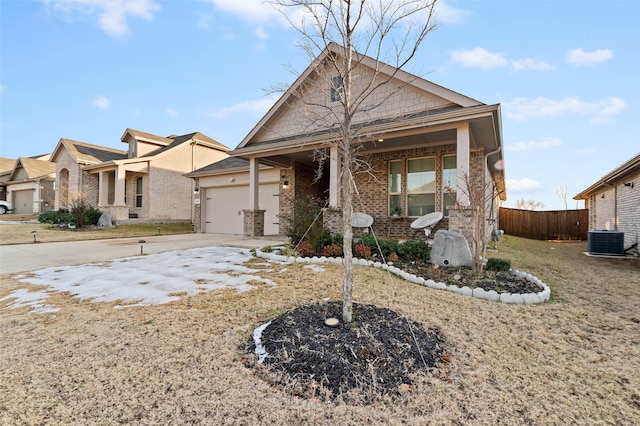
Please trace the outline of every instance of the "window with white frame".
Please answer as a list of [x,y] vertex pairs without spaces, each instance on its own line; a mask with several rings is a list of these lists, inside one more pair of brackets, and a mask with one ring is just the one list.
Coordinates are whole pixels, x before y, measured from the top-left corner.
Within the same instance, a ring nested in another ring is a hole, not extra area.
[[435,158],[429,157],[427,158],[409,159],[407,162],[407,216],[421,216],[435,211],[436,177]]
[[442,167],[443,195],[443,215],[447,218],[449,215],[449,208],[454,207],[456,203],[457,179],[457,161],[455,155],[443,156]]
[[395,161],[389,161],[389,168],[389,214],[392,215],[396,212],[399,212],[402,207],[401,197],[402,185],[402,163],[399,159]]
[[136,207],[142,207],[142,199],[143,185],[143,181],[142,177],[138,177],[136,180]]

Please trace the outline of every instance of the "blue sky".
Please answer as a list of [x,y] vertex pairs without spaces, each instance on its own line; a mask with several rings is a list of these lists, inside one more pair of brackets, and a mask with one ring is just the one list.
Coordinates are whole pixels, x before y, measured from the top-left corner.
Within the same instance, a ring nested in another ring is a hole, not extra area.
[[[119,140],[127,127],[163,136],[200,131],[234,149],[277,98],[266,90],[275,84],[290,83],[295,79],[288,66],[301,73],[309,60],[295,44],[296,35],[276,12],[260,0],[211,0],[189,1],[137,0],[0,0],[0,157],[14,158],[50,153],[61,137],[122,149],[127,147]],[[508,208],[520,199],[541,201],[547,210],[565,208],[558,191],[566,186],[569,209],[577,206],[572,197],[640,151],[640,31],[637,23],[640,1],[586,1],[461,1],[449,0],[441,4],[438,15],[441,26],[428,37],[406,70],[487,104],[502,104]]]

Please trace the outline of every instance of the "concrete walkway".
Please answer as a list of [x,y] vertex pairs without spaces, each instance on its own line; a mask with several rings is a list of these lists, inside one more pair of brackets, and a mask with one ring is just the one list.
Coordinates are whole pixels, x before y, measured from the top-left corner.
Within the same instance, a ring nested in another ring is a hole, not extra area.
[[76,265],[111,260],[131,256],[140,255],[141,249],[140,240],[144,240],[143,249],[143,254],[153,254],[169,251],[212,246],[226,246],[248,248],[258,248],[270,245],[284,244],[286,237],[277,238],[251,239],[241,236],[214,234],[202,234],[198,233],[162,236],[153,236],[137,238],[126,238],[63,242],[39,243],[0,246],[0,274],[21,272],[59,266]]

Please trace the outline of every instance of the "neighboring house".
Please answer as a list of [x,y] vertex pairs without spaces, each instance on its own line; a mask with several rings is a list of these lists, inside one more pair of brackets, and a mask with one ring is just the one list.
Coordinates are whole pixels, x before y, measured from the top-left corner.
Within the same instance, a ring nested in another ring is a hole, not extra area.
[[7,201],[7,193],[6,184],[8,181],[15,165],[16,161],[15,159],[4,158],[0,158],[0,200]]
[[127,159],[128,152],[124,151],[63,138],[61,138],[51,156],[51,161],[56,163],[56,171],[57,181],[55,205],[57,209],[63,208],[70,209],[75,201],[84,198],[87,203],[93,206],[98,206],[98,175],[86,172],[83,168],[92,165],[101,164],[109,161]]
[[[194,212],[194,232],[243,235],[244,230],[244,210],[248,207],[250,197],[249,184],[249,161],[245,159],[230,157],[199,169],[184,176],[194,178],[197,186],[196,205]],[[259,206],[264,212],[264,235],[276,235],[280,233],[278,216],[279,212],[280,169],[269,166],[261,166],[260,171],[259,196]]]
[[13,204],[14,214],[39,214],[43,212],[54,208],[55,196],[54,184],[56,168],[55,164],[49,161],[50,155],[34,157],[21,157],[16,161],[7,181],[5,184],[7,192],[6,199]]
[[[363,108],[369,110],[354,117],[353,128],[358,130],[356,139],[360,145],[357,157],[368,164],[368,170],[353,177],[357,192],[354,196],[354,211],[365,212],[374,218],[373,229],[378,236],[408,236],[413,234],[410,224],[416,218],[434,211],[443,212],[445,219],[440,223],[440,227],[464,231],[463,217],[466,212],[459,212],[454,206],[467,204],[467,193],[463,183],[466,179],[487,192],[487,201],[483,207],[486,225],[492,227],[498,216],[498,204],[505,199],[501,113],[499,105],[487,105],[418,77],[360,55],[359,75],[372,75],[372,69],[386,70],[384,77],[394,75],[390,83],[380,86]],[[327,115],[326,110],[313,108],[321,103],[340,113],[341,102],[335,102],[335,80],[339,76],[317,77],[331,71],[326,62],[327,55],[340,55],[342,48],[332,43],[315,60],[229,155],[248,160],[249,196],[244,205],[227,209],[225,205],[219,205],[217,215],[234,216],[242,209],[245,236],[265,235],[266,211],[258,182],[263,182],[264,165],[279,168],[279,212],[289,211],[295,198],[313,195],[326,200],[331,208],[325,210],[324,225],[333,232],[342,232],[339,219],[341,170],[337,150],[329,142],[336,138],[335,130],[321,126],[318,113]],[[323,152],[331,158],[320,164],[316,159],[317,150]],[[403,213],[399,218],[390,214],[393,206],[402,207]],[[224,181],[223,169],[217,169],[215,178]],[[355,81],[354,92],[360,87]]]
[[194,181],[183,174],[228,157],[229,148],[199,132],[178,136],[163,137],[127,128],[120,140],[129,145],[126,152],[63,139],[59,143],[54,154],[60,163],[59,206],[67,205],[75,198],[82,196],[92,205],[111,215],[112,220],[119,223],[131,221],[192,221],[194,205]]
[[576,200],[585,200],[585,206],[589,211],[589,230],[601,230],[620,231],[624,233],[624,249],[629,248],[640,240],[640,153],[606,175],[589,187],[572,198]]

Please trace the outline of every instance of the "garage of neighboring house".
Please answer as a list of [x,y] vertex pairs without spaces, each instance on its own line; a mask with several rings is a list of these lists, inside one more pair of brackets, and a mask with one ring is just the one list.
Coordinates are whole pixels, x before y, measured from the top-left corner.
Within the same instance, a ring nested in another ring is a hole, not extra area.
[[16,190],[12,192],[13,198],[14,214],[33,214],[37,209],[37,205],[34,211],[34,189],[27,189],[25,190]]
[[[248,209],[250,193],[249,188],[249,180],[248,161],[238,158],[228,158],[187,174],[185,176],[195,178],[197,191],[194,207],[194,232],[241,235],[244,231],[244,210]],[[261,170],[260,177],[258,203],[260,209],[265,211],[264,235],[279,235],[279,229],[278,217],[280,210],[280,169],[270,167]]]

